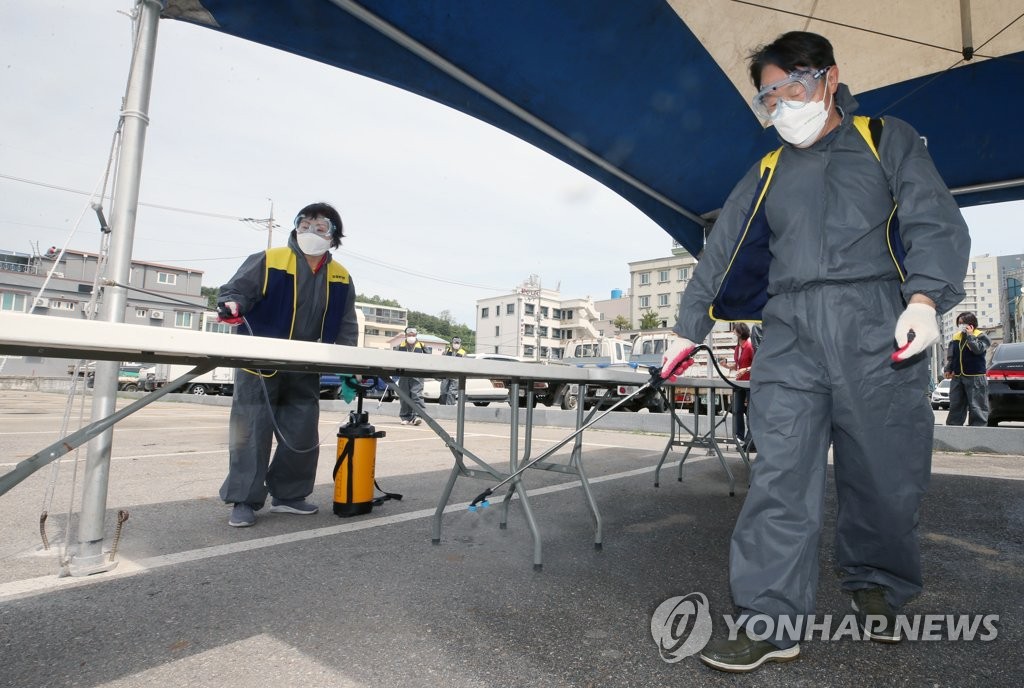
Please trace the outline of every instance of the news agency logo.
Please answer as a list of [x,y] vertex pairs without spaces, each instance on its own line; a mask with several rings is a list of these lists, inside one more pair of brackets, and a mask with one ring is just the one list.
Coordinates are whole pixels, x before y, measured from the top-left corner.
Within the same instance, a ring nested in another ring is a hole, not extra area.
[[659,605],[652,615],[650,628],[652,636],[658,645],[661,658],[668,663],[675,663],[702,650],[710,639],[713,625],[707,598],[699,591],[687,595],[669,598]]
[[[698,591],[682,596],[672,597],[661,603],[653,613],[650,624],[652,638],[658,646],[660,656],[666,663],[676,663],[701,651],[712,637],[713,622],[706,596]],[[871,636],[862,626],[855,613],[841,615],[804,615],[777,619],[764,615],[722,616],[730,640],[735,640],[744,629],[752,640],[813,641],[871,640]],[[999,614],[954,615],[934,614],[902,615],[896,617],[897,637],[910,641],[971,641],[990,642],[998,637]],[[869,616],[865,619],[869,628],[882,618]]]

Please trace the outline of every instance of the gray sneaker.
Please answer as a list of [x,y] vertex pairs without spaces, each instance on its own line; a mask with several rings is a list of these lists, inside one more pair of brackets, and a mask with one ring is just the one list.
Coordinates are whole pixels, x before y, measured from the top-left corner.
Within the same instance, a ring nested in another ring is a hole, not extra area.
[[246,527],[253,526],[256,522],[256,515],[254,510],[249,504],[243,503],[235,503],[232,509],[228,524],[232,527]]
[[757,641],[750,638],[744,629],[733,639],[713,639],[701,652],[699,657],[702,662],[717,670],[735,673],[746,673],[754,670],[766,662],[786,662],[796,659],[800,653],[799,644],[782,650],[767,641]]
[[415,418],[411,419],[410,424],[416,426],[420,425],[422,422],[421,418],[417,417],[413,417]]
[[307,502],[303,499],[293,500],[281,500],[273,498],[269,511],[275,513],[285,513],[301,515],[312,515],[318,513],[318,506]]
[[897,643],[902,640],[900,628],[898,626],[896,613],[886,599],[884,588],[876,587],[853,591],[852,609],[857,613],[857,618],[866,636],[874,641],[890,643]]

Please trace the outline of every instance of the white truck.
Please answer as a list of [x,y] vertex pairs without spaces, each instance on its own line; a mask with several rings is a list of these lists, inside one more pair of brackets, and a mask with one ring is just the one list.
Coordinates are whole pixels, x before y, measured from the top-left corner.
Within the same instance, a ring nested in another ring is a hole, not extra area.
[[[633,346],[630,361],[640,369],[655,366],[660,367],[666,350],[677,335],[670,329],[640,332],[633,340]],[[732,361],[736,337],[726,329],[728,323],[719,323],[712,331],[709,338],[716,360],[726,359]],[[694,364],[684,373],[688,377],[704,378],[708,376],[710,363],[708,354],[702,351],[694,356]],[[674,402],[676,406],[692,408],[694,390],[681,387],[674,387]],[[722,393],[717,393],[715,397],[716,412],[722,411],[729,401],[725,397],[730,393],[726,392],[724,397]],[[706,400],[701,400],[702,412],[706,405]],[[717,376],[712,366],[709,374]],[[730,373],[721,365],[723,372]]]
[[[233,392],[235,369],[228,367],[218,367],[194,378],[181,389],[175,391],[199,396],[208,395],[221,395],[230,396]],[[191,370],[193,366],[187,365],[165,364],[156,364],[140,371],[140,377],[146,380],[146,386],[152,389],[164,387],[170,382]]]
[[[571,340],[567,342],[561,363],[583,367],[629,367],[634,345],[630,341],[615,337],[596,337]],[[584,401],[585,409],[597,405],[606,408],[636,391],[637,386],[619,385],[604,387],[591,385],[587,387],[587,393]],[[667,410],[659,394],[639,395],[620,409],[634,411],[646,408],[653,412],[661,412]],[[569,388],[564,393],[576,398],[578,394],[578,387],[574,385],[565,385]]]

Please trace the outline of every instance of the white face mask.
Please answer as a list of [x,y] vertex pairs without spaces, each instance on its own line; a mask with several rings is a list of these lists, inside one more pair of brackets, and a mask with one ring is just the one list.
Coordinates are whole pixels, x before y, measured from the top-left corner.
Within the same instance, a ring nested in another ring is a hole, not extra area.
[[415,336],[407,336],[405,341],[409,344],[413,344],[417,341],[417,337]]
[[297,244],[304,254],[308,256],[319,256],[323,254],[330,248],[331,242],[330,238],[320,236],[317,234],[309,232],[302,232],[297,234]]
[[[806,148],[815,142],[827,123],[829,111],[826,107],[824,100],[811,102],[796,108],[788,107],[784,102],[777,105],[780,109],[778,117],[772,123],[781,137],[786,141],[799,148]],[[825,87],[827,93],[828,78],[826,74]]]

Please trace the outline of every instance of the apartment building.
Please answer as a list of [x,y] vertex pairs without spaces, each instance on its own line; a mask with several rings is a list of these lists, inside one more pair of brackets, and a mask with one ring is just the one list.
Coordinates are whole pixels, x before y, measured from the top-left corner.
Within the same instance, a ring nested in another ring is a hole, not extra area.
[[542,288],[535,277],[505,295],[480,299],[476,303],[476,350],[480,353],[499,353],[535,360],[559,359],[564,355],[564,343],[570,339],[598,335],[594,324],[599,318],[595,303],[589,298],[563,298],[558,290]]
[[404,331],[408,323],[408,310],[400,307],[384,306],[360,302],[356,302],[355,307],[364,315],[364,337],[363,346],[370,348],[385,349],[393,349],[392,342],[398,335],[404,335]]
[[[89,318],[96,307],[91,301],[99,258],[98,254],[67,249],[62,256],[54,246],[44,252],[24,253],[0,249],[0,310],[40,314],[72,320]],[[203,328],[206,300],[201,294],[203,271],[132,260],[123,322],[150,326],[198,330]],[[39,375],[64,374],[64,362],[52,363],[33,357],[6,357],[3,373],[7,375],[34,374]]]
[[693,273],[697,260],[674,241],[671,256],[632,262],[628,264],[630,273],[630,320],[632,328],[638,328],[645,313],[654,312],[658,317],[658,326],[662,328],[674,326],[683,293]]

